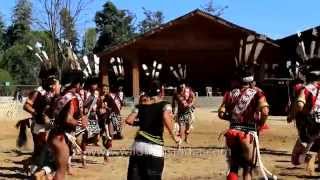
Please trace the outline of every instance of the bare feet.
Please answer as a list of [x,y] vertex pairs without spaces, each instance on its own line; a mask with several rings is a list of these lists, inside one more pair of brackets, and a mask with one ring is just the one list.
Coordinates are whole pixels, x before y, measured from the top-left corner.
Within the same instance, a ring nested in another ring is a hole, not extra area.
[[34,179],[37,180],[46,180],[46,174],[44,170],[39,170],[41,171],[36,171],[38,172],[34,173]]
[[179,150],[180,148],[181,150],[182,144],[182,140],[180,139],[177,144]]
[[73,176],[75,175],[75,171],[73,167],[70,165],[68,165],[67,172],[68,175]]
[[87,168],[86,157],[85,155],[82,155],[82,159],[81,157],[82,163],[82,168],[86,168],[85,169]]
[[186,144],[189,144],[190,142],[188,136],[186,136],[184,140]]
[[306,169],[306,170],[309,176],[314,176],[315,174],[315,165],[316,155],[314,154],[310,154],[309,156],[309,153],[306,161],[307,164]]
[[105,155],[104,158],[104,164],[106,164],[110,161],[109,156]]
[[86,160],[82,160],[82,168],[86,169],[87,167],[87,165]]

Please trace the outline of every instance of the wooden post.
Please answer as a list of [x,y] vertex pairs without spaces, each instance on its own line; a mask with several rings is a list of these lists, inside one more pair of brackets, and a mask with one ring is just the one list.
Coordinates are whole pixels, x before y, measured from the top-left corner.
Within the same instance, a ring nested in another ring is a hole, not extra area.
[[139,83],[140,78],[139,65],[138,59],[134,59],[132,62],[132,89],[133,87],[132,92],[134,98],[135,96],[135,98],[139,96],[140,88],[140,81]]
[[100,78],[102,86],[109,86],[109,82],[108,69],[108,63],[109,59],[107,58],[101,58],[99,67],[100,71]]

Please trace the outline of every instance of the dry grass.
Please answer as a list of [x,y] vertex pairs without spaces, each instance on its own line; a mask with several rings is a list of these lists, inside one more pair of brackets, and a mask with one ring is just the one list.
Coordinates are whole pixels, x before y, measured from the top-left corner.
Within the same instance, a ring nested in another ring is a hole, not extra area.
[[[197,109],[197,119],[195,123],[195,128],[191,138],[191,145],[185,145],[185,151],[167,155],[165,161],[165,168],[163,174],[163,178],[168,180],[201,179],[225,179],[226,165],[223,148],[224,144],[224,138],[218,139],[219,134],[227,127],[227,123],[218,119],[216,114],[209,109],[201,108]],[[290,179],[305,178],[303,167],[294,168],[290,163],[290,153],[296,137],[296,131],[292,124],[288,125],[285,121],[272,120],[268,123],[271,128],[261,135],[261,145],[263,149],[262,158],[267,168],[278,175],[281,179]],[[24,177],[20,172],[22,166],[20,161],[28,157],[28,155],[20,154],[15,151],[15,139],[17,135],[17,131],[14,127],[15,121],[8,119],[2,119],[0,129],[1,134],[0,139],[0,179],[23,179]],[[109,163],[103,164],[103,157],[89,157],[90,163],[87,169],[78,168],[79,164],[76,162],[76,175],[72,177],[70,176],[66,179],[75,180],[88,179],[92,180],[119,179],[126,179],[126,175],[128,163],[128,157],[121,156],[113,157]],[[115,141],[113,149],[117,150],[124,149],[130,149],[136,129],[131,127],[125,126],[125,139],[120,141]],[[166,147],[175,145],[166,133],[165,137]],[[26,149],[29,150],[32,145],[30,142]],[[260,176],[257,171],[256,177]],[[26,115],[24,115],[16,115],[22,117]],[[123,112],[127,113],[128,109]]]

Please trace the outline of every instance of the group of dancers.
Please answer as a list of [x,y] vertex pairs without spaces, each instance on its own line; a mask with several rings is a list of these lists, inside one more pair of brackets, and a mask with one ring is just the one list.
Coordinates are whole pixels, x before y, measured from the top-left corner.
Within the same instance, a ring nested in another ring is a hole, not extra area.
[[[31,126],[34,148],[30,163],[30,170],[36,177],[50,174],[55,170],[55,179],[64,179],[65,171],[72,175],[71,157],[77,152],[81,154],[82,165],[86,168],[86,147],[89,143],[98,145],[99,139],[102,139],[102,143],[106,150],[104,160],[108,161],[109,149],[111,148],[113,139],[123,139],[122,126],[122,120],[120,114],[123,102],[119,95],[119,87],[115,85],[111,86],[109,92],[105,87],[104,91],[98,91],[98,78],[90,77],[84,81],[82,72],[78,70],[73,70],[63,73],[61,83],[55,75],[56,73],[54,69],[50,69],[41,76],[42,82],[42,86],[35,91],[31,92],[24,105],[24,109],[32,115],[32,119],[26,119]],[[63,84],[63,90],[60,89]]]
[[[229,167],[227,174],[227,180],[236,180],[239,178],[238,173],[239,168],[243,168],[243,179],[252,179],[252,171],[257,165],[260,169],[264,179],[274,179],[278,178],[265,168],[260,158],[259,143],[259,134],[264,127],[269,113],[269,106],[266,100],[267,99],[262,90],[255,86],[252,70],[255,67],[250,66],[250,58],[244,61],[243,59],[251,56],[242,56],[240,52],[248,52],[250,53],[252,46],[243,45],[243,40],[240,44],[245,50],[240,49],[239,58],[235,59],[238,66],[236,74],[237,80],[232,81],[230,90],[225,93],[223,101],[218,111],[218,116],[222,119],[229,121],[230,125],[228,129],[225,133],[226,145],[228,151],[227,156],[227,160]],[[304,46],[308,43],[303,42],[303,37],[298,33],[297,59],[294,67],[290,70],[293,80],[288,87],[291,89],[288,107],[288,115],[287,119],[288,123],[295,122],[297,127],[298,137],[293,149],[292,154],[291,161],[293,165],[297,165],[306,164],[307,175],[315,175],[315,163],[320,151],[320,92],[320,45],[317,36],[317,30],[313,28],[309,49]]]
[[[124,138],[123,131],[124,123],[139,127],[134,140],[130,157],[127,178],[131,180],[161,179],[164,166],[164,142],[163,135],[165,127],[179,149],[183,142],[189,143],[189,135],[193,128],[195,105],[194,107],[195,96],[191,88],[186,85],[186,66],[169,67],[179,83],[170,103],[164,100],[164,88],[159,80],[159,74],[163,66],[155,61],[150,67],[142,63],[146,81],[141,93],[139,102],[125,119],[121,114],[121,110],[124,103],[122,87],[124,72],[121,58],[114,58],[109,61],[116,77],[109,86],[99,87],[98,72],[94,73],[88,68],[81,70],[76,60],[71,60],[69,64],[71,68],[63,69],[61,76],[61,83],[58,79],[58,70],[49,66],[45,66],[40,70],[41,88],[31,92],[23,108],[33,116],[29,119],[18,122],[20,128],[25,129],[25,124],[30,124],[34,143],[34,150],[29,164],[30,170],[35,177],[39,179],[51,176],[55,179],[65,179],[65,173],[73,174],[71,160],[77,152],[81,155],[82,165],[86,168],[86,148],[88,144],[98,144],[101,139],[106,152],[103,160],[108,161],[113,140]],[[264,92],[256,86],[254,79],[255,66],[259,63],[258,58],[264,44],[264,38],[250,35],[245,39],[240,41],[239,56],[235,57],[236,70],[230,85],[230,89],[226,91],[218,113],[219,118],[229,121],[230,125],[224,134],[228,151],[227,160],[229,167],[226,179],[231,180],[237,180],[239,168],[243,168],[243,179],[252,179],[252,171],[258,164],[264,179],[277,177],[265,168],[260,157],[259,144],[259,133],[265,127],[269,114],[269,106]],[[294,85],[288,117],[288,122],[295,121],[299,135],[292,154],[292,164],[297,165],[306,162],[308,172],[313,175],[315,159],[319,152],[320,114],[320,58],[315,55],[316,45],[319,46],[318,42],[312,40],[309,55],[306,54],[304,44],[299,41],[298,52],[302,55],[302,61],[293,74],[303,77],[306,81],[298,81]],[[23,145],[23,134],[19,133],[18,146]],[[88,58],[83,58],[85,65],[89,66]],[[94,56],[94,65],[99,64],[96,56]],[[67,55],[71,53],[66,50]]]
[[[183,142],[182,137],[188,143],[188,136],[191,130],[192,124],[194,117],[194,93],[182,80],[174,94],[172,104],[163,102],[164,91],[163,87],[155,80],[158,76],[148,77],[148,84],[141,94],[139,103],[134,110],[134,114],[129,116],[126,120],[121,114],[121,110],[124,104],[124,95],[122,91],[123,79],[123,67],[121,67],[122,59],[111,59],[110,64],[116,64],[114,68],[119,70],[114,72],[115,78],[109,86],[99,87],[99,80],[97,71],[90,69],[90,64],[83,70],[77,62],[77,59],[72,59],[73,55],[71,52],[72,56],[67,58],[70,62],[69,66],[62,70],[61,81],[59,79],[59,71],[50,64],[42,64],[39,76],[41,82],[41,86],[30,93],[24,104],[23,109],[31,114],[31,118],[22,120],[17,123],[17,127],[20,127],[20,132],[17,143],[21,148],[26,142],[26,126],[30,127],[34,144],[32,156],[26,164],[31,175],[36,179],[47,179],[64,180],[66,174],[74,174],[72,166],[72,159],[76,154],[80,154],[82,166],[87,168],[86,159],[86,150],[88,145],[91,144],[98,146],[101,140],[104,150],[104,161],[108,163],[113,140],[121,140],[124,136],[123,132],[124,122],[130,125],[137,125],[141,127],[138,133],[133,148],[137,143],[136,153],[139,149],[146,150],[143,146],[147,143],[151,144],[152,148],[157,147],[161,151],[157,151],[156,157],[160,156],[163,163],[163,154],[161,147],[163,147],[163,122],[166,122],[165,127],[169,129],[179,148]],[[145,164],[145,161],[136,161],[132,157],[130,160],[129,172],[138,172],[134,168],[136,163],[144,163],[144,167],[152,170],[153,164],[158,165],[151,160],[149,165]],[[159,176],[159,174],[143,174],[142,179],[148,179]],[[177,125],[175,127],[173,112],[177,111],[177,117],[175,121]],[[84,58],[84,64],[89,64],[88,58]],[[95,55],[92,61],[98,64],[98,62]],[[176,110],[170,108],[176,104],[178,104]],[[128,172],[128,178],[133,177],[138,177],[137,175],[129,176]],[[68,46],[66,52],[70,54]],[[140,115],[143,111],[144,115]],[[151,155],[154,151],[150,151]]]

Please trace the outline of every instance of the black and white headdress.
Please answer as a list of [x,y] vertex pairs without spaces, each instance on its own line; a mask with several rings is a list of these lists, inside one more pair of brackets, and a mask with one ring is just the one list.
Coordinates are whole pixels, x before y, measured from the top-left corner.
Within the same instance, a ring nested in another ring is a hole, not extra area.
[[162,69],[163,65],[160,63],[158,63],[155,59],[152,64],[153,65],[142,64],[142,70],[144,71],[144,75],[151,80],[151,79],[154,80],[159,79],[160,73]]
[[145,93],[145,95],[150,96],[150,97],[159,95],[161,92],[162,88],[160,80],[159,81],[161,71],[163,67],[162,63],[160,63],[155,60],[150,65],[144,64],[142,64],[142,69],[144,73],[145,77],[147,81],[145,83],[145,87],[142,88],[143,93]]
[[86,84],[89,85],[94,84],[98,84],[99,82],[99,74],[100,70],[99,69],[100,59],[97,55],[93,54],[89,54],[82,57],[83,65],[83,72],[85,76],[86,80]]
[[[301,33],[299,31],[297,34],[298,40],[298,44],[296,50],[296,52],[299,58],[297,63],[296,64],[296,73],[298,70],[298,77],[299,73],[308,76],[309,75],[320,76],[320,70],[319,66],[320,62],[320,44],[318,34],[318,30],[314,27],[312,30],[310,42],[308,43],[307,43],[303,40],[305,39]],[[305,46],[308,45],[310,46]]]
[[27,45],[27,48],[34,53],[35,57],[39,60],[41,66],[40,67],[39,78],[43,80],[47,79],[49,77],[57,76],[57,70],[54,63],[49,57],[44,47],[40,42],[36,42],[34,46],[30,45]]
[[119,57],[113,57],[110,59],[110,63],[112,67],[112,71],[117,78],[117,79],[120,78],[124,78],[125,74],[124,68],[123,65],[123,59]]
[[254,81],[254,75],[252,72],[254,66],[259,65],[260,62],[258,60],[264,46],[264,42],[266,39],[266,37],[262,36],[248,35],[245,39],[241,39],[240,41],[239,48],[239,52],[238,56],[235,57],[235,64],[237,69],[236,74],[237,72],[239,76],[241,81],[246,83]]
[[111,76],[109,76],[111,80],[110,85],[110,89],[111,91],[115,91],[119,90],[119,87],[123,86],[125,77],[125,73],[123,59],[119,57],[112,57],[109,62],[111,66],[110,71],[112,72]]
[[61,81],[64,86],[67,87],[71,85],[79,83],[82,84],[84,83],[84,75],[79,59],[74,51],[71,43],[67,40],[62,40],[62,41],[58,43],[59,52],[61,56],[63,61],[62,64],[62,74]]
[[182,65],[183,64],[179,64],[176,66],[170,66],[169,68],[173,75],[179,83],[184,83],[186,82],[187,74],[187,66],[186,64]]

